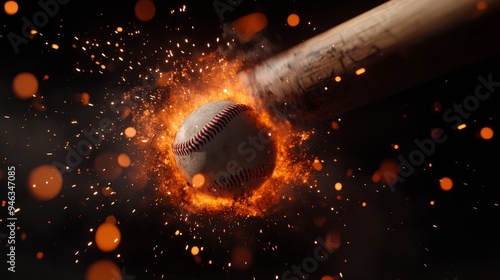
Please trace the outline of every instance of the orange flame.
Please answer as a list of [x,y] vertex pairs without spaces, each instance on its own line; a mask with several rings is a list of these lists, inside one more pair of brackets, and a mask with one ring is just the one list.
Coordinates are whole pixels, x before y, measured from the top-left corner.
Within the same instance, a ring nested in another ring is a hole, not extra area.
[[[215,54],[201,56],[199,60],[193,63],[182,62],[182,67],[169,73],[167,78],[162,78],[162,85],[151,93],[150,98],[142,98],[142,100],[155,100],[155,102],[142,104],[134,112],[133,120],[138,134],[133,139],[138,147],[137,156],[139,162],[144,162],[142,173],[151,178],[160,178],[156,189],[171,203],[194,213],[222,213],[229,218],[233,215],[252,216],[262,216],[275,210],[281,201],[295,200],[293,192],[299,188],[298,184],[306,183],[310,175],[311,162],[306,160],[304,144],[309,138],[310,132],[297,130],[287,122],[279,121],[264,110],[257,112],[260,120],[271,129],[271,133],[276,136],[278,149],[276,167],[271,177],[263,185],[247,196],[236,200],[231,198],[217,197],[201,192],[196,188],[187,185],[186,180],[177,165],[171,148],[177,130],[185,118],[196,108],[208,102],[219,100],[229,100],[257,108],[258,100],[254,100],[237,78],[239,64],[229,62]],[[168,80],[168,84],[163,88],[164,80]]]

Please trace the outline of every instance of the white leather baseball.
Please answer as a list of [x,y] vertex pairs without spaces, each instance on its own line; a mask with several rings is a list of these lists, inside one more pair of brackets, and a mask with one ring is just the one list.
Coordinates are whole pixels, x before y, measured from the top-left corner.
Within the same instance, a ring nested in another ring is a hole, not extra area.
[[251,107],[243,104],[238,104],[231,101],[214,101],[201,106],[188,115],[176,133],[173,145],[173,151],[177,164],[191,186],[193,177],[201,173],[206,180],[201,189],[217,196],[239,196],[247,194],[262,185],[274,172],[276,157],[276,144],[271,135],[270,131],[262,123],[258,122],[257,116]]

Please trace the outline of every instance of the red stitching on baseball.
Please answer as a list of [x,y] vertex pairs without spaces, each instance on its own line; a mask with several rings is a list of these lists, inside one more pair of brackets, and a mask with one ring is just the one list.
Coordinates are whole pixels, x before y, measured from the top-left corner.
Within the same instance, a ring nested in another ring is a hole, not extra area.
[[184,156],[190,153],[198,150],[208,143],[212,139],[214,138],[216,134],[223,130],[225,126],[229,124],[230,121],[243,112],[252,111],[252,109],[250,106],[242,104],[233,104],[228,106],[222,110],[207,124],[194,136],[190,139],[186,141],[179,143],[174,143],[172,147],[174,154],[178,156]]
[[268,163],[250,167],[246,169],[242,169],[238,172],[222,178],[218,180],[214,180],[210,182],[209,187],[211,189],[220,189],[222,190],[237,187],[253,179],[264,178],[270,176],[274,170],[276,164],[270,164]]

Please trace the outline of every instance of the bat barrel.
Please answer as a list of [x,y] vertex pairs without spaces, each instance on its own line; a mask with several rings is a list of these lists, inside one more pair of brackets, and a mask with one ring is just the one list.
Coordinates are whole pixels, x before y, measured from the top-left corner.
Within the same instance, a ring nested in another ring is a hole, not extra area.
[[260,63],[251,69],[240,73],[241,80],[248,88],[250,92],[259,102],[259,109],[269,110],[276,116],[285,119],[300,122],[323,120],[379,100],[469,64],[500,53],[500,0],[477,1],[473,0],[392,0],[379,6],[299,44]]

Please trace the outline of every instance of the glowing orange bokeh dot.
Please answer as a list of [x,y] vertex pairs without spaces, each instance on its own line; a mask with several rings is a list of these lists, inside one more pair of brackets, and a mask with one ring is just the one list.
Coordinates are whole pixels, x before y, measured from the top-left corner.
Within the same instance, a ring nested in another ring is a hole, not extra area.
[[445,191],[447,191],[451,190],[453,186],[453,181],[449,178],[447,177],[443,177],[443,178],[439,180],[441,189]]
[[380,175],[380,179],[384,184],[388,184],[391,185],[395,183],[397,181],[399,172],[399,166],[397,161],[393,159],[386,159],[381,162],[379,169]]
[[300,21],[300,19],[298,15],[296,14],[290,14],[287,19],[287,22],[289,26],[294,27],[298,25]]
[[478,1],[476,4],[476,6],[477,10],[482,11],[486,10],[488,7],[488,3],[487,3],[484,1]]
[[112,195],[113,191],[113,189],[112,188],[108,186],[109,187],[104,187],[101,189],[101,193],[105,196],[107,197],[111,195]]
[[135,15],[140,21],[145,21],[143,22],[150,21],[155,15],[156,11],[156,7],[153,1],[149,0],[139,0],[136,4],[134,9]]
[[94,162],[94,167],[96,172],[98,176],[106,180],[110,180],[110,181],[115,179],[120,175],[122,171],[122,167],[118,166],[118,157],[116,154],[109,152],[104,152],[97,156]]
[[488,140],[492,138],[494,133],[492,129],[488,127],[485,127],[481,129],[480,134],[481,138],[486,139],[484,140]]
[[376,183],[380,182],[381,178],[381,174],[380,171],[377,170],[377,172],[376,170],[372,176],[371,180],[375,183]]
[[240,40],[244,42],[251,40],[255,35],[266,27],[268,23],[267,17],[263,13],[258,12],[249,14],[238,19],[231,23],[231,26],[238,35]]
[[44,253],[42,252],[37,252],[36,255],[37,260],[38,259],[42,259],[44,257]]
[[49,200],[56,196],[61,191],[63,183],[63,179],[60,172],[56,168],[51,165],[42,165],[33,169],[30,173],[28,177],[28,188],[32,196],[38,200],[44,201]]
[[4,5],[4,9],[6,13],[6,14],[11,15],[17,14],[19,7],[17,3],[18,2],[12,1],[7,1]]
[[441,112],[442,108],[442,104],[439,102],[437,101],[433,103],[432,106],[433,109],[436,113]]
[[338,231],[334,230],[331,230],[327,235],[325,245],[330,249],[334,251],[338,249],[341,245],[341,235]]
[[24,72],[22,73],[17,74],[13,81],[12,85],[15,96],[20,99],[27,99],[31,97],[38,92],[38,80],[32,73]]
[[79,95],[79,101],[83,104],[81,105],[85,105],[85,106],[89,104],[90,102],[90,95],[88,93],[84,92],[83,93]]
[[191,249],[191,254],[194,256],[198,255],[198,254],[200,251],[198,247],[197,246],[193,246]]
[[96,231],[95,238],[96,244],[99,249],[104,252],[110,252],[116,249],[120,243],[121,239],[121,234],[117,226],[111,223],[105,222],[98,227]]
[[192,179],[192,183],[193,187],[198,188],[202,187],[205,183],[206,180],[204,175],[199,173],[197,174],[195,174]]
[[129,138],[133,138],[136,134],[137,132],[135,128],[131,127],[127,127],[124,132],[126,137]]
[[115,216],[111,215],[107,217],[105,221],[106,223],[115,224],[116,224],[116,220]]
[[321,171],[323,167],[321,162],[317,159],[314,160],[312,165],[315,170],[320,171]]
[[122,153],[118,155],[117,161],[120,166],[125,168],[130,166],[131,165],[131,161],[130,157],[126,154],[124,153]]
[[331,125],[332,129],[337,130],[341,129],[340,128],[339,123],[335,121],[332,121]]
[[346,173],[347,178],[348,177],[351,177],[353,173],[353,169],[351,168],[349,168]]
[[122,280],[122,276],[120,268],[113,262],[109,260],[100,260],[94,263],[86,270],[85,280],[109,280],[111,279]]
[[334,186],[335,190],[339,191],[342,190],[342,184],[340,182],[336,182]]
[[314,225],[318,227],[322,227],[325,223],[326,222],[326,218],[325,216],[322,216],[318,217],[313,217],[313,221]]
[[334,280],[334,278],[332,276],[326,275],[322,277],[321,280]]
[[231,255],[231,261],[234,266],[235,269],[241,270],[245,270],[249,268],[252,265],[253,261],[253,254],[251,250],[248,246],[242,245],[238,245],[232,250]]
[[142,171],[136,168],[138,167],[130,167],[132,168],[129,172],[127,176],[127,177],[130,181],[131,186],[136,189],[143,189],[147,184],[149,179],[145,173],[141,172]]

